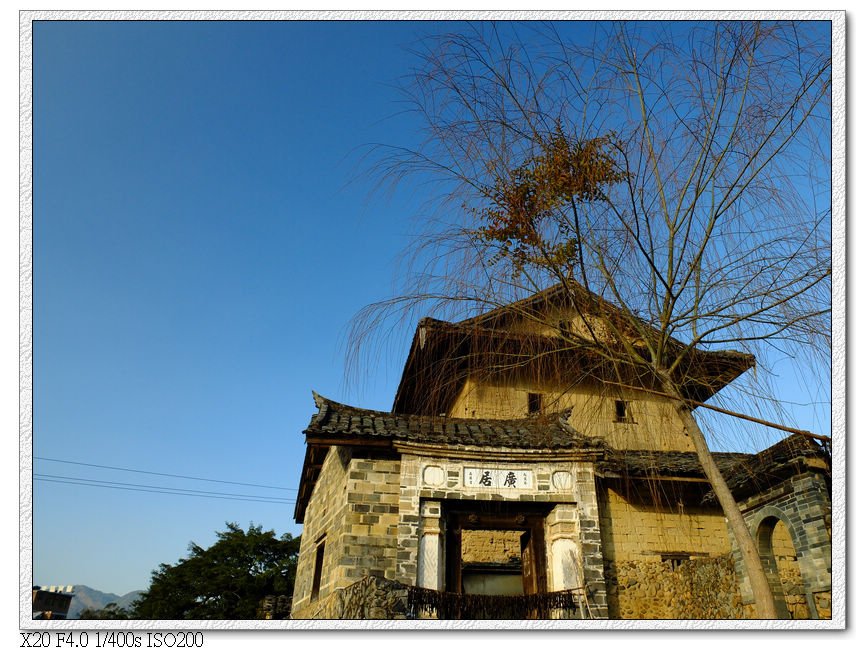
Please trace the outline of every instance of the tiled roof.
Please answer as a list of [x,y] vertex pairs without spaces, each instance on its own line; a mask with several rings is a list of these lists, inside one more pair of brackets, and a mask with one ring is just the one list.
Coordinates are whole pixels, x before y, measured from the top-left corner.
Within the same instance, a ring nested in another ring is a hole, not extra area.
[[314,398],[319,409],[304,432],[308,439],[338,439],[396,440],[448,446],[472,446],[543,450],[568,449],[600,449],[604,447],[603,440],[580,435],[567,422],[568,412],[510,420],[457,418],[415,415],[402,415],[363,409],[340,404],[314,393]]
[[[739,498],[755,492],[770,484],[775,483],[801,471],[802,465],[809,459],[824,461],[828,472],[830,461],[827,453],[814,441],[801,435],[795,434],[757,454],[716,452],[712,454],[733,495]],[[625,450],[610,450],[600,467],[603,471],[615,473],[625,478],[679,477],[705,478],[696,453]]]
[[[535,376],[555,377],[571,382],[579,380],[621,381],[636,388],[653,388],[655,381],[648,364],[611,361],[591,340],[568,339],[536,333],[516,332],[503,327],[516,316],[562,299],[564,290],[561,284],[530,298],[457,323],[424,317],[418,324],[396,393],[393,408],[394,412],[432,414],[449,410],[466,379],[474,373],[530,372]],[[756,363],[753,356],[742,352],[690,349],[676,367],[674,378],[681,386],[685,397],[702,403]],[[686,345],[674,339],[668,341],[669,353],[676,355],[686,350]],[[614,320],[618,311],[612,305],[595,297]],[[627,331],[629,326],[626,321],[620,326]]]
[[[705,478],[695,452],[683,452],[610,449],[600,438],[581,435],[567,423],[569,411],[520,419],[504,420],[454,418],[417,415],[402,415],[347,406],[313,393],[318,410],[304,432],[307,438],[307,450],[295,512],[296,522],[301,523],[325,453],[330,445],[391,445],[395,442],[403,441],[447,447],[488,447],[518,450],[550,450],[592,452],[600,477],[650,481],[654,478]],[[829,473],[830,457],[814,440],[796,434],[757,454],[714,452],[713,456],[736,499],[744,498],[771,484],[798,473],[812,461],[811,467]],[[713,499],[711,491],[705,498]]]
[[810,461],[817,461],[825,467],[828,474],[831,466],[830,454],[814,440],[803,435],[793,434],[772,446],[734,465],[729,472],[723,472],[728,484],[735,496],[747,491],[751,492],[798,472]]

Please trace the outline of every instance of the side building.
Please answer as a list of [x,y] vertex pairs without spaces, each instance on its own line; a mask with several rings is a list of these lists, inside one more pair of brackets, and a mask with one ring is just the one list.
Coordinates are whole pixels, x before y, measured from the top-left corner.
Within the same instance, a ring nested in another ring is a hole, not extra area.
[[[291,616],[295,618],[436,616],[440,618],[547,617],[636,618],[746,618],[752,615],[752,597],[734,543],[675,409],[641,377],[627,375],[568,342],[588,324],[585,314],[561,305],[562,290],[554,288],[527,300],[456,324],[424,318],[417,329],[391,413],[345,406],[315,394],[317,410],[305,432],[307,447],[295,516],[304,526]],[[757,539],[782,618],[829,618],[831,559],[830,457],[824,448],[797,434],[758,454],[722,453],[713,454]],[[754,364],[751,356],[732,352],[693,352],[684,384],[693,400],[704,401]]]

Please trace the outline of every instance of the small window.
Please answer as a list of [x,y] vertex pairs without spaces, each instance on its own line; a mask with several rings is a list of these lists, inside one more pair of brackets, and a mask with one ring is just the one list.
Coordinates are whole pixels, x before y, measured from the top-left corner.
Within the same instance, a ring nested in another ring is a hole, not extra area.
[[632,415],[630,403],[624,400],[615,400],[615,416],[614,421],[620,423],[633,423],[634,421]]
[[690,555],[683,553],[671,553],[667,554],[661,554],[661,561],[666,562],[670,564],[671,568],[675,569],[680,567],[685,561],[690,559]]
[[560,320],[558,325],[561,336],[567,337],[573,333],[572,321],[566,320]]
[[528,393],[528,413],[533,414],[542,413],[542,398],[541,394],[537,393]]
[[317,546],[315,559],[313,579],[310,600],[318,600],[321,582],[325,545],[325,540],[323,536]]

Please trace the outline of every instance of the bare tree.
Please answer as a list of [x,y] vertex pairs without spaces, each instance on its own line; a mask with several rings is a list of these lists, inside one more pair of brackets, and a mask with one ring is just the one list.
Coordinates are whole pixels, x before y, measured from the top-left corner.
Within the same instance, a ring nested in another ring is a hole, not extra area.
[[[521,317],[543,320],[544,314],[516,300],[554,285],[582,318],[583,328],[560,332],[559,345],[599,359],[594,378],[609,385],[626,384],[661,394],[674,402],[742,553],[760,618],[775,618],[772,596],[747,526],[710,453],[706,438],[694,415],[694,385],[708,381],[701,351],[735,348],[743,367],[777,352],[800,357],[808,350],[822,364],[828,359],[831,276],[829,189],[830,71],[829,29],[826,23],[701,22],[677,23],[470,25],[426,42],[419,69],[408,79],[408,98],[425,123],[427,139],[418,148],[381,148],[378,170],[395,180],[440,180],[444,185],[429,237],[413,250],[421,273],[410,274],[405,294],[364,312],[355,331],[356,342],[390,309],[454,307],[466,315],[491,308],[522,310]],[[528,342],[513,364],[542,353]]]

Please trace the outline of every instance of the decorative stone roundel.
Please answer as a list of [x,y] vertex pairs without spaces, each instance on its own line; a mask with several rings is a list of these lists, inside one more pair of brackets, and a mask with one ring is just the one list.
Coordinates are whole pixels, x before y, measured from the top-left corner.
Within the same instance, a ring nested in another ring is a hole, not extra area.
[[432,486],[439,486],[443,484],[445,479],[445,474],[443,468],[439,466],[431,465],[425,467],[423,471],[423,480],[424,484]]
[[553,472],[552,479],[553,487],[558,490],[570,489],[572,482],[572,477],[569,472],[561,471]]

